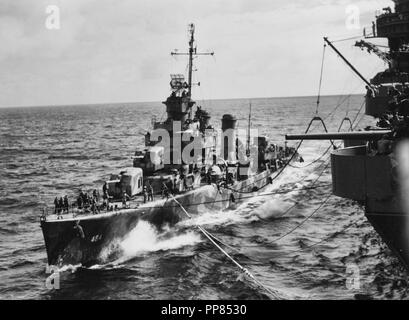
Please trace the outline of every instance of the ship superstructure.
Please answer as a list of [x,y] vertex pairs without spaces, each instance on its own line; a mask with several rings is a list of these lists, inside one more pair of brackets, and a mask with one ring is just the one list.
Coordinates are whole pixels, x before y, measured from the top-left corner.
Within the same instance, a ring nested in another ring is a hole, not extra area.
[[[396,89],[402,89],[409,81],[409,3],[405,0],[394,0],[395,6],[395,11],[388,7],[383,9],[376,18],[376,22],[373,21],[372,32],[365,32],[365,40],[358,41],[355,45],[377,55],[381,59],[388,65],[387,69],[375,75],[371,80],[371,84],[367,87],[368,91],[366,98],[366,114],[376,117],[381,116],[385,112],[390,99],[390,91]],[[388,42],[388,47],[386,51],[381,47],[369,41],[378,38],[387,38]]]
[[[49,265],[76,264],[89,265],[106,261],[107,257],[103,255],[104,249],[121,240],[142,220],[147,221],[159,229],[166,225],[170,226],[201,212],[211,210],[223,210],[235,205],[250,194],[258,191],[273,182],[274,177],[285,164],[297,160],[297,152],[295,148],[270,144],[265,136],[250,137],[250,113],[246,147],[238,138],[238,121],[235,115],[225,114],[221,120],[221,131],[215,130],[210,122],[210,114],[192,100],[193,58],[199,55],[213,55],[213,53],[198,53],[195,45],[195,27],[190,23],[188,53],[173,52],[172,55],[188,55],[188,68],[187,81],[183,74],[172,74],[170,84],[171,94],[163,103],[166,107],[167,118],[163,121],[152,121],[153,128],[144,135],[145,143],[135,151],[132,165],[110,176],[102,188],[102,200],[95,189],[92,196],[82,190],[72,206],[64,205],[46,209],[41,217],[41,223],[47,251]],[[189,216],[185,212],[182,208],[188,208]]]
[[[332,133],[297,135],[288,135],[287,139],[292,140],[303,139],[344,140],[344,147],[331,152],[331,162],[333,189],[333,194],[341,197],[355,200],[365,204],[365,214],[371,224],[401,261],[405,267],[409,269],[409,213],[405,208],[404,204],[409,195],[402,187],[402,178],[401,169],[403,164],[399,162],[399,151],[409,136],[409,0],[394,0],[395,8],[384,8],[372,24],[372,31],[364,31],[365,40],[357,41],[356,46],[376,55],[386,63],[387,69],[377,74],[368,82],[344,57],[326,37],[325,40],[366,84],[367,92],[365,98],[366,109],[364,114],[375,117],[378,121],[376,125],[362,131],[343,133]],[[387,38],[389,47],[385,50],[369,41],[375,38]]]

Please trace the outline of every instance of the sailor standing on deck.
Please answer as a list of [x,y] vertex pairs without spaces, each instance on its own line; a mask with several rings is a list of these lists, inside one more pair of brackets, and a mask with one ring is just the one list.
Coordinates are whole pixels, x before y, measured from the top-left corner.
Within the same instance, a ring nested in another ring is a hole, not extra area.
[[127,208],[127,200],[130,200],[130,198],[126,192],[125,190],[123,193],[122,200],[122,202],[123,208]]
[[154,193],[153,188],[150,183],[148,186],[148,201],[154,201],[154,197],[153,195]]
[[103,201],[107,208],[109,207],[109,200],[108,191],[107,182],[104,182],[104,184],[102,188],[103,194]]
[[83,203],[82,202],[82,198],[83,197],[79,196],[77,198],[77,203],[78,209],[82,209]]
[[169,199],[169,191],[168,187],[164,184],[163,183],[162,190],[162,197],[168,199]]
[[58,197],[55,197],[54,202],[55,208],[55,212],[53,213],[57,214],[58,212],[59,202],[58,201]]
[[143,200],[145,204],[148,198],[148,194],[146,184],[143,188]]
[[61,196],[58,202],[59,207],[58,209],[58,213],[61,213],[64,207],[64,202],[62,197]]
[[64,201],[64,213],[65,211],[68,215],[69,211],[69,203],[67,195],[65,195],[64,198],[63,203]]
[[62,212],[64,204],[63,203],[63,199],[61,196],[60,199],[58,201],[57,219],[62,219]]
[[93,197],[91,201],[91,209],[93,213],[94,214],[98,214],[99,212],[98,204],[96,198]]
[[211,170],[212,169],[208,168],[206,174],[206,180],[209,185],[211,184]]
[[96,189],[94,189],[92,195],[92,197],[96,200],[97,204],[99,201],[99,197],[98,193]]

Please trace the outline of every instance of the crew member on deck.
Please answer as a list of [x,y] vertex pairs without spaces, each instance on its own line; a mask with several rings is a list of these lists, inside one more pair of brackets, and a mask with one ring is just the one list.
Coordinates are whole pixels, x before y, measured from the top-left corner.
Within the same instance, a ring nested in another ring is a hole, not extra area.
[[97,201],[95,202],[99,203],[99,194],[95,188],[93,191],[93,198]]
[[87,192],[86,194],[87,200],[87,206],[90,207],[92,203],[92,198],[90,194],[90,193]]
[[83,199],[80,194],[77,199],[77,203],[78,209],[82,209],[83,207]]
[[147,188],[145,185],[143,188],[143,201],[145,204],[148,198],[148,195]]
[[153,193],[154,194],[153,188],[150,183],[149,185],[148,183],[148,201],[154,201],[154,197]]
[[81,188],[80,190],[80,194],[79,195],[82,199],[84,202],[85,195],[83,191],[82,190]]
[[211,170],[209,167],[206,173],[206,179],[208,184],[211,184],[212,180],[211,182]]
[[63,213],[62,211],[64,206],[63,202],[63,198],[61,196],[58,200],[57,216],[57,219],[62,219],[62,213]]
[[54,202],[55,208],[55,212],[53,213],[57,214],[58,212],[59,202],[58,201],[58,197],[55,197]]
[[68,215],[69,209],[69,204],[67,195],[65,195],[63,200],[64,208],[64,213],[65,211]]
[[123,193],[122,200],[122,202],[123,208],[127,208],[127,200],[130,200],[130,198],[126,192],[125,190]]
[[165,198],[165,196],[167,200],[169,197],[169,190],[166,184],[164,182],[161,189],[162,194],[162,198]]
[[64,209],[64,202],[62,197],[61,196],[58,202],[59,207],[58,212],[59,214],[62,213],[63,207]]
[[97,204],[96,198],[92,198],[91,203],[91,209],[93,213],[94,214],[95,214],[99,213],[98,202]]
[[103,193],[103,199],[105,206],[106,204],[107,210],[109,207],[109,199],[107,183],[108,182],[104,182],[103,189],[102,187]]

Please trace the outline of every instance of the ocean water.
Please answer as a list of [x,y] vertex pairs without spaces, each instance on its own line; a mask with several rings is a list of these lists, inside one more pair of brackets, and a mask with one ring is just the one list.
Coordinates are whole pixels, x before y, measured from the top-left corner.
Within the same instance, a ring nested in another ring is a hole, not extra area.
[[[155,115],[159,119],[164,116],[164,106],[159,103],[126,103],[117,104],[36,107],[0,109],[0,299],[266,299],[273,298],[267,291],[245,276],[208,241],[194,226],[201,225],[231,247],[224,248],[266,287],[289,299],[407,299],[407,274],[364,217],[363,207],[355,202],[331,196],[331,180],[326,141],[306,142],[299,149],[305,161],[287,169],[274,183],[261,192],[289,191],[274,195],[255,195],[233,210],[204,212],[190,221],[183,222],[159,234],[149,223],[139,223],[121,243],[123,254],[118,260],[89,268],[78,266],[65,266],[60,273],[60,289],[46,289],[46,253],[39,222],[40,209],[45,205],[51,205],[55,196],[65,195],[74,196],[79,188],[88,189],[98,187],[112,173],[131,164],[131,157],[136,147],[143,143],[141,132],[150,126],[150,118]],[[290,98],[252,99],[253,118],[252,125],[272,140],[283,143],[285,134],[303,132],[315,113],[315,97]],[[319,112],[330,130],[337,130],[341,120],[347,115],[354,120],[363,102],[363,96],[323,96]],[[239,125],[246,127],[249,100],[235,100],[199,101],[200,105],[211,112],[213,125],[220,128],[220,119],[224,113],[234,113],[239,119]],[[355,123],[360,127],[373,123],[373,119],[358,116]],[[313,132],[323,132],[321,125],[315,122],[312,127]],[[309,190],[301,190],[314,184],[317,188]]]

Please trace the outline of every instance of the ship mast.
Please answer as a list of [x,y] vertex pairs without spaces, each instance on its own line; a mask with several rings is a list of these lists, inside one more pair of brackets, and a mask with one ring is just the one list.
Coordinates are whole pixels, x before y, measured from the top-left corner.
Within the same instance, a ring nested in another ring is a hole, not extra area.
[[193,44],[194,46],[194,24],[190,24],[189,27],[190,36],[189,47],[189,57],[188,76],[188,96],[191,97],[192,79],[193,59],[193,55],[194,49]]
[[189,56],[188,69],[188,81],[187,85],[188,89],[188,94],[187,92],[188,97],[191,97],[192,85],[193,62],[194,57],[201,55],[214,55],[214,52],[202,53],[198,53],[196,47],[194,47],[194,43],[195,41],[194,37],[195,27],[193,23],[189,23],[189,33],[190,37],[189,42],[189,52],[187,53],[180,53],[175,51],[170,53],[172,56],[177,55],[187,55]]
[[252,106],[250,101],[249,108],[248,124],[247,139],[247,146],[246,155],[249,156],[250,154],[250,138],[251,122],[251,112]]

